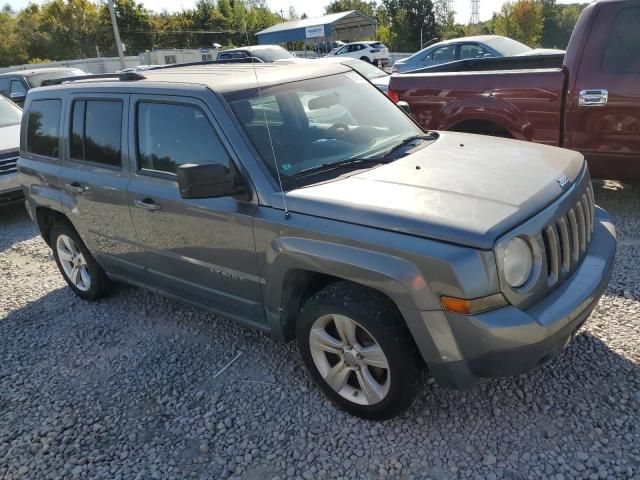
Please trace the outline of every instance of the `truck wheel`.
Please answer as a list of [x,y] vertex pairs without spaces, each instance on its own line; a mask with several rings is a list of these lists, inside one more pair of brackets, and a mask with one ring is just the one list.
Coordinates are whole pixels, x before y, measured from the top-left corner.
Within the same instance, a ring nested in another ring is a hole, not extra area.
[[414,343],[398,311],[388,299],[375,291],[345,282],[339,282],[322,289],[306,301],[299,316],[297,328],[297,343],[302,358],[314,381],[334,403],[356,416],[371,419],[388,419],[401,413],[411,405],[423,383],[422,363]]
[[113,281],[109,279],[104,271],[92,256],[74,229],[68,225],[61,222],[52,227],[50,235],[50,242],[56,263],[65,280],[71,289],[80,297],[86,300],[96,300],[103,297],[112,291],[115,285]]

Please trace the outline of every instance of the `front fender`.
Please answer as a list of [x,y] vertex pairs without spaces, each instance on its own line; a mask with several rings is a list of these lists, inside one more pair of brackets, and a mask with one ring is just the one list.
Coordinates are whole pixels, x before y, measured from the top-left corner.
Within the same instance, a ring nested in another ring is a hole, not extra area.
[[398,307],[419,310],[434,310],[440,308],[439,303],[422,274],[414,265],[404,259],[352,246],[337,244],[320,240],[294,237],[280,237],[273,240],[266,254],[267,268],[264,293],[265,307],[271,330],[278,337],[284,336],[284,330],[282,310],[283,287],[288,272],[295,270],[303,270],[328,275],[357,283],[377,290],[387,295]]

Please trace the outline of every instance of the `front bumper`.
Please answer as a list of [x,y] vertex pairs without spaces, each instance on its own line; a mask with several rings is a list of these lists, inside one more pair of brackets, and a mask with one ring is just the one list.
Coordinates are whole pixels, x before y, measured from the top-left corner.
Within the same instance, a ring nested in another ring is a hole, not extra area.
[[574,273],[540,302],[524,311],[511,306],[476,315],[467,316],[445,312],[422,312],[422,319],[430,337],[425,341],[415,336],[417,324],[414,319],[409,325],[432,375],[441,384],[461,388],[469,387],[482,379],[514,375],[530,370],[562,352],[576,331],[589,316],[607,287],[612,272],[616,247],[615,230],[604,210],[597,208],[592,242],[584,259]]

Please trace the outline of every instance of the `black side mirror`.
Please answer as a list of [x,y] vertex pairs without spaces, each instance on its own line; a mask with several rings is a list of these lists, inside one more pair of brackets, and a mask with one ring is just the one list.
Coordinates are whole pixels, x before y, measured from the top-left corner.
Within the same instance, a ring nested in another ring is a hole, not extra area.
[[246,188],[239,179],[239,175],[236,171],[235,167],[229,168],[220,164],[184,164],[179,167],[177,171],[177,176],[178,186],[181,197],[186,199],[207,198],[213,198],[237,195],[248,192]]
[[402,110],[408,115],[412,114],[411,113],[410,105],[405,101],[398,101],[397,104],[398,107]]

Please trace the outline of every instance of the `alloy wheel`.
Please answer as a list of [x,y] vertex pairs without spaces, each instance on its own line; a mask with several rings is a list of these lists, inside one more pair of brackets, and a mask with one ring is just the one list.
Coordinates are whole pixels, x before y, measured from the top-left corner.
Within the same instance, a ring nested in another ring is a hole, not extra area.
[[73,239],[66,235],[62,234],[57,237],[56,244],[56,249],[58,258],[65,275],[78,290],[85,292],[89,290],[91,286],[91,279],[86,260],[84,256]]
[[391,376],[388,360],[379,344],[371,334],[360,324],[347,316],[331,314],[322,316],[315,321],[309,333],[309,342],[311,354],[316,368],[328,385],[342,397],[352,402],[362,405],[371,405],[381,402],[389,392]]

